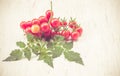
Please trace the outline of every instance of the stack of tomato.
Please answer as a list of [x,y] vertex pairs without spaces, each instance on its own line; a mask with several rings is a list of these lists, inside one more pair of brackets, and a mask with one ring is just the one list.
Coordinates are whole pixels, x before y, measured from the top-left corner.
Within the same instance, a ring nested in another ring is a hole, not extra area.
[[50,40],[52,38],[56,35],[60,35],[62,36],[67,40],[71,40],[76,41],[78,38],[79,37],[81,36],[83,30],[82,29],[77,23],[76,21],[72,19],[68,22],[64,19],[62,20],[59,18],[54,18],[53,16],[54,14],[52,10],[47,10],[45,14],[45,16],[41,16],[38,18],[34,19],[31,21],[22,21],[20,24],[21,28],[23,29],[25,33],[29,33],[37,37],[42,38],[46,40]]

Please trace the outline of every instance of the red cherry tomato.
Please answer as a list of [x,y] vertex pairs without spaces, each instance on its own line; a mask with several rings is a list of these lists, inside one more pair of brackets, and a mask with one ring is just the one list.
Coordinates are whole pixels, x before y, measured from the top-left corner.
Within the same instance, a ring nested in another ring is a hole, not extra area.
[[51,34],[53,36],[55,36],[57,33],[54,31],[52,31]]
[[51,35],[52,31],[50,30],[44,33],[45,38],[46,37],[52,36]]
[[32,21],[32,25],[36,25],[34,24],[40,25],[39,19],[33,19]]
[[56,32],[57,35],[61,35],[61,33],[60,32]]
[[60,22],[59,19],[55,18],[54,17],[51,21],[51,26],[54,28],[58,28],[60,26]]
[[69,21],[69,27],[73,29],[74,29],[78,26],[75,26],[78,24],[74,21],[71,21],[70,23]]
[[62,36],[64,36],[67,40],[69,38],[71,33],[70,32],[69,30],[63,30],[62,32]]
[[67,24],[67,22],[65,21],[63,21],[63,25],[66,26]]
[[32,35],[31,27],[27,27],[25,30],[26,33],[31,33]]
[[31,27],[32,25],[32,21],[27,21],[26,24],[27,27]]
[[60,26],[66,26],[67,24],[67,22],[66,21],[62,21],[61,23],[60,21]]
[[81,36],[81,35],[83,31],[84,30],[80,27],[76,28],[76,31],[79,32],[79,36]]
[[71,36],[72,40],[76,41],[77,40],[79,36],[79,32],[75,32],[77,31],[73,32],[72,32]]
[[44,32],[48,32],[50,29],[50,27],[48,23],[42,23],[40,27],[41,27],[41,31]]
[[75,25],[78,24],[74,21],[71,21],[70,20],[69,25]]
[[44,23],[45,21],[47,24],[48,20],[45,16],[40,16],[39,19],[40,24]]
[[60,22],[60,26],[64,25],[62,24],[64,23]]
[[41,32],[37,32],[39,33],[32,33],[33,35],[40,38],[41,36]]
[[25,21],[23,21],[20,23],[20,27],[24,30],[25,30],[27,26]]
[[46,11],[46,16],[49,21],[50,17],[54,16],[53,15],[53,11],[49,10]]

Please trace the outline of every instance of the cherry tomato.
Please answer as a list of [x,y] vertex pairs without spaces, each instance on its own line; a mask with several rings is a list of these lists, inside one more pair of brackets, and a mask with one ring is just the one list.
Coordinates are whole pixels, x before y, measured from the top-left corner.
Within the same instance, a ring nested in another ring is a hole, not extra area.
[[39,19],[33,19],[32,21],[32,25],[36,25],[34,24],[40,25]]
[[60,32],[56,32],[57,35],[61,35],[61,33]]
[[27,21],[26,24],[27,27],[31,27],[32,25],[32,21]]
[[66,26],[67,24],[67,22],[65,21],[63,21],[63,25]]
[[62,36],[64,36],[67,40],[69,38],[71,33],[70,32],[69,30],[63,30],[62,32]]
[[53,15],[53,11],[49,10],[46,11],[46,16],[49,21],[50,17],[54,16]]
[[79,36],[79,32],[75,32],[77,31],[73,32],[72,32],[71,36],[72,40],[76,41],[77,40]]
[[60,22],[60,26],[64,25],[62,24],[64,23]]
[[51,34],[53,36],[55,36],[57,33],[54,31],[52,31]]
[[46,37],[51,36],[52,31],[50,30],[44,33],[45,38]]
[[79,32],[79,36],[81,36],[81,35],[83,31],[84,30],[80,27],[76,28],[76,31]]
[[25,30],[27,26],[25,21],[23,21],[20,23],[20,27],[24,30]]
[[40,24],[44,23],[45,21],[47,24],[48,20],[45,16],[40,16],[39,19]]
[[59,19],[55,18],[54,17],[51,21],[51,26],[54,28],[58,28],[60,26],[60,22]]
[[40,38],[41,36],[41,32],[37,32],[39,33],[32,33],[33,35]]
[[36,24],[34,25],[32,25],[31,29],[32,33],[39,33],[40,31],[40,26]]
[[41,31],[44,32],[48,32],[50,29],[50,27],[48,23],[42,23],[40,27],[41,27]]
[[31,28],[32,27],[27,27],[25,30],[26,33],[32,33]]
[[73,29],[74,29],[78,26],[75,26],[78,24],[74,21],[71,21],[70,23],[69,21],[69,27]]

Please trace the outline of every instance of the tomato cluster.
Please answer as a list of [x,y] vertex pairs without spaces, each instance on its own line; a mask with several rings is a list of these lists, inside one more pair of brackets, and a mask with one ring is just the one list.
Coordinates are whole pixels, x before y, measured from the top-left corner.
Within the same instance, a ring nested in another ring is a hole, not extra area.
[[66,41],[67,40],[71,40],[75,41],[77,40],[79,36],[81,36],[83,29],[79,26],[75,20],[70,20],[68,23],[65,19],[63,20],[59,19],[61,18],[54,18],[53,16],[54,14],[52,10],[48,10],[45,12],[45,16],[41,16],[38,18],[34,19],[30,21],[23,21],[20,23],[20,27],[24,30],[25,33],[29,33],[37,37],[42,38],[46,40],[50,40],[52,38],[56,35],[60,35],[64,37]]

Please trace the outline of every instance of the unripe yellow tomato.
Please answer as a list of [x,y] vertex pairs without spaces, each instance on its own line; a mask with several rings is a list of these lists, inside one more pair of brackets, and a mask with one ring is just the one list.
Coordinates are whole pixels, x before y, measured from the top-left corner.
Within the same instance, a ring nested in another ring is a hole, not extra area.
[[32,25],[31,29],[32,33],[39,33],[40,31],[40,26],[36,24],[34,25]]

